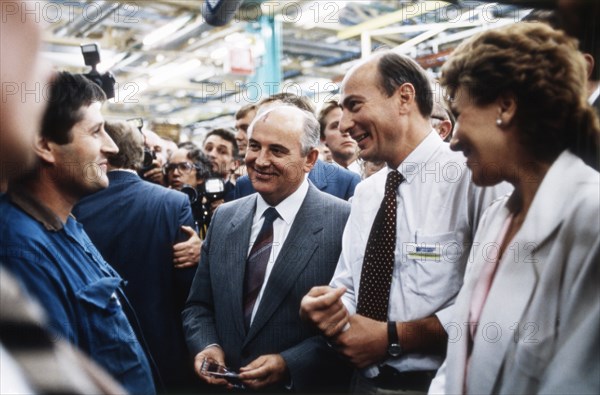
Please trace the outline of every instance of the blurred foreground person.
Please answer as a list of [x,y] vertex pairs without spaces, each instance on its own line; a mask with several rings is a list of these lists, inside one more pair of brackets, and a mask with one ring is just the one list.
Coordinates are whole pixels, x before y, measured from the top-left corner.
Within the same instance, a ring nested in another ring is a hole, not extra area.
[[508,180],[515,188],[511,195],[494,203],[484,214],[471,251],[472,262],[455,305],[454,322],[446,360],[432,385],[431,392],[458,394],[600,393],[600,331],[600,292],[598,288],[600,253],[600,175],[575,155],[582,136],[593,136],[596,150],[600,127],[596,116],[586,100],[586,67],[575,41],[541,23],[520,23],[476,35],[459,46],[442,69],[442,80],[452,97],[451,105],[458,123],[450,146],[465,155],[475,183],[484,186]]
[[64,72],[58,74],[51,85],[47,109],[43,118],[41,133],[36,139],[34,148],[39,165],[10,182],[8,193],[0,197],[0,239],[2,243],[0,262],[24,284],[29,293],[41,301],[48,314],[50,327],[55,336],[68,340],[86,352],[130,392],[147,394],[155,392],[148,361],[124,312],[130,306],[122,290],[123,280],[105,261],[71,213],[74,204],[84,197],[107,187],[107,156],[117,152],[117,147],[104,130],[104,121],[100,109],[106,98],[100,87],[81,76]]
[[[0,394],[29,393],[60,393],[81,394],[126,393],[125,389],[118,384],[102,369],[64,339],[57,339],[54,333],[48,330],[48,318],[42,308],[23,290],[19,280],[9,272],[0,257]],[[36,157],[33,144],[38,135],[42,118],[47,102],[36,100],[34,95],[22,95],[21,89],[31,90],[49,83],[51,73],[49,65],[43,63],[39,56],[40,28],[33,18],[25,17],[23,3],[0,1],[3,12],[0,24],[0,48],[11,56],[0,56],[0,86],[3,100],[0,106],[0,189],[4,190],[7,182],[32,168]],[[4,239],[0,239],[0,250],[4,251],[12,247]]]

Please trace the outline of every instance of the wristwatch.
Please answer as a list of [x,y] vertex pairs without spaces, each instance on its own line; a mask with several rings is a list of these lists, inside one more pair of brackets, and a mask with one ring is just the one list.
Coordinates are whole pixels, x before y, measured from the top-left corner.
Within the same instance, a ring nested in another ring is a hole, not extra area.
[[401,345],[399,343],[399,339],[397,331],[396,322],[394,321],[388,321],[388,347],[387,351],[389,356],[393,357],[397,357],[401,355],[402,351]]

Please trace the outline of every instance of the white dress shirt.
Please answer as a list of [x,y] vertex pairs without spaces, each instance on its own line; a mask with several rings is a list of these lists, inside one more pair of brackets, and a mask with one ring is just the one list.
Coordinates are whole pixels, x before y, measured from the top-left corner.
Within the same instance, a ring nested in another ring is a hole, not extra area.
[[[275,262],[288,235],[297,214],[308,192],[309,185],[306,174],[304,180],[296,191],[286,198],[275,207],[280,217],[273,222],[273,242],[270,257],[267,266],[263,283],[252,312],[251,324],[255,316],[267,283]],[[255,212],[253,220],[248,251],[248,256],[264,222],[264,212],[271,206],[257,193],[257,200]]]
[[362,177],[362,169],[361,162],[363,162],[359,159],[357,159],[351,163],[347,168],[349,170],[357,174]]
[[[461,286],[471,244],[480,216],[493,200],[511,191],[511,187],[505,184],[492,188],[479,188],[472,185],[470,172],[466,166],[462,153],[452,152],[433,129],[397,169],[406,179],[399,187],[397,193],[397,239],[395,251],[395,259],[388,311],[388,321],[408,321],[421,319],[436,313],[443,326],[452,318],[450,309]],[[348,288],[342,299],[350,314],[355,314],[364,255],[371,228],[384,195],[387,174],[391,169],[386,167],[362,182],[357,186],[352,202],[351,213],[343,235],[342,252],[330,286]],[[383,362],[400,371],[435,370],[443,361],[441,357],[423,354],[412,353]],[[363,372],[369,378],[378,374],[377,366],[371,366]]]

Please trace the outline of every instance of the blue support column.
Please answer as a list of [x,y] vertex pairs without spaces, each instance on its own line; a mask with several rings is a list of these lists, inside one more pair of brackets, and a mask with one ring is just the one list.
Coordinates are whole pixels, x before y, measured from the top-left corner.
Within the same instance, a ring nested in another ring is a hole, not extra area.
[[282,70],[281,66],[282,50],[281,27],[281,21],[276,20],[273,16],[262,15],[257,23],[249,24],[248,29],[259,36],[264,41],[265,52],[260,63],[256,69],[254,75],[248,78],[246,96],[252,103],[272,94],[280,92],[282,88]]

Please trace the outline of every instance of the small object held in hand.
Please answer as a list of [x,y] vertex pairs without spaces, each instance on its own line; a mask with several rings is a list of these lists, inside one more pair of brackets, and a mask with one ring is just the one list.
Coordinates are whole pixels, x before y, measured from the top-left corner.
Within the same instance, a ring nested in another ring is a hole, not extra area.
[[236,388],[243,389],[244,387],[243,383],[239,379],[239,374],[220,364],[211,358],[205,358],[202,363],[201,368],[201,374],[209,376],[216,378],[221,378],[226,379],[230,383]]

